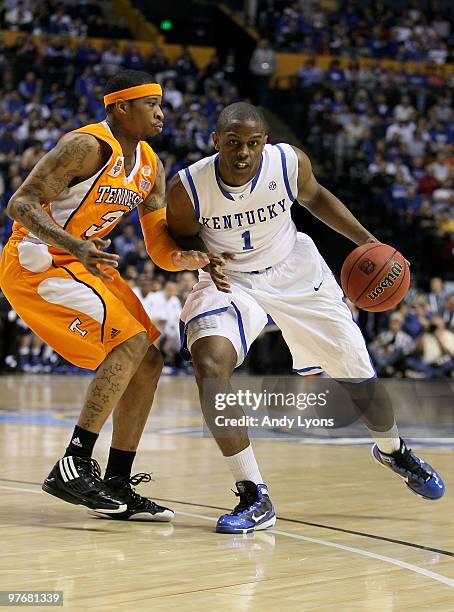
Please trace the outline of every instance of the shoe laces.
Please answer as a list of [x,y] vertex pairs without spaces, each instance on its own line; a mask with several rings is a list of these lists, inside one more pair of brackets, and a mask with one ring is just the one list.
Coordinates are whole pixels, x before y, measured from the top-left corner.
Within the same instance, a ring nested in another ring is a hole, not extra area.
[[128,481],[130,485],[135,486],[136,486],[142,482],[146,483],[151,481],[152,477],[150,473],[137,473],[137,474],[131,477],[130,477]]
[[234,515],[240,514],[255,504],[259,500],[251,492],[247,491],[243,493],[236,492],[232,488],[232,492],[236,495],[235,496],[240,498],[239,502],[232,511],[231,514]]
[[431,478],[432,474],[425,470],[416,459],[411,449],[405,447],[404,451],[400,451],[393,453],[393,457],[395,460],[398,466],[410,472],[419,478],[424,479],[422,480],[427,481]]
[[135,491],[134,487],[138,485],[143,482],[147,483],[148,482],[152,481],[152,477],[150,473],[138,473],[133,476],[129,477],[119,477],[119,480],[123,486],[125,486],[131,499],[137,501],[145,499],[155,506],[156,504],[147,498],[141,495]]
[[82,460],[77,467],[78,471],[82,473],[83,475],[87,475],[91,476],[96,480],[101,480],[101,471],[99,463],[93,458],[81,458]]

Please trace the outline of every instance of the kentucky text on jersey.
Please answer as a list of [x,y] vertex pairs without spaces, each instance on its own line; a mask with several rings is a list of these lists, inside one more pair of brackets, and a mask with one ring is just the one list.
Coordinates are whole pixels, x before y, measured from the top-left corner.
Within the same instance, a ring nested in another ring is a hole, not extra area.
[[212,229],[231,229],[237,227],[242,227],[248,225],[254,225],[257,223],[263,223],[276,217],[281,213],[286,211],[286,199],[284,198],[276,203],[270,204],[265,207],[261,207],[254,210],[249,210],[239,213],[220,216],[214,216],[210,218],[205,217],[201,217],[202,226]]
[[100,185],[97,190],[99,195],[95,201],[96,203],[113,204],[118,204],[127,206],[131,211],[143,202],[143,198],[136,191],[124,188],[115,188],[108,185]]
[[194,207],[195,215],[201,226],[200,235],[209,250],[216,252],[227,252],[235,254],[235,259],[226,263],[226,270],[246,272],[268,268],[284,260],[292,252],[297,236],[296,227],[291,216],[291,207],[298,192],[298,158],[293,148],[284,142],[276,145],[266,144],[263,150],[258,169],[254,177],[242,186],[230,187],[223,182],[219,171],[220,159],[219,154],[204,158],[179,172],[180,179]]

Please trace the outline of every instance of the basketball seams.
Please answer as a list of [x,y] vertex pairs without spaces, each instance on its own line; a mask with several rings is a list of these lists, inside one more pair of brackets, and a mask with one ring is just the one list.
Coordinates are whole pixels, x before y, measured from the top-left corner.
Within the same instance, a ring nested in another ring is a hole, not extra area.
[[372,279],[371,279],[369,283],[355,299],[354,301],[355,305],[359,299],[368,291],[370,287],[385,268],[398,251],[395,249],[392,254],[388,257],[382,266]]
[[[348,286],[350,277],[358,261],[366,254],[383,245],[384,244],[380,243],[378,244],[371,244],[370,248],[369,248],[365,251],[363,251],[351,265],[350,270],[347,277],[345,285],[346,289],[346,293],[348,294]],[[346,262],[349,259],[347,258]]]

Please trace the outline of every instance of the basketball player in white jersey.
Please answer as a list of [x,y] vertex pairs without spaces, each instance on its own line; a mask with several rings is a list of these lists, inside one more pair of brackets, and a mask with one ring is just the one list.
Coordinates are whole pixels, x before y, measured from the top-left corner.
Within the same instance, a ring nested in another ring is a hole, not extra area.
[[[335,196],[315,181],[308,155],[287,144],[268,145],[266,122],[257,108],[245,103],[234,103],[221,112],[213,138],[216,154],[198,161],[175,176],[169,187],[167,202],[167,221],[170,233],[180,246],[224,254],[209,270],[200,272],[199,280],[188,297],[182,313],[186,343],[192,357],[205,420],[215,436],[236,482],[240,502],[231,513],[220,517],[215,530],[225,533],[243,533],[272,527],[276,520],[274,508],[255,459],[245,427],[232,428],[223,435],[214,425],[216,411],[202,384],[208,379],[215,379],[226,388],[234,369],[242,363],[251,344],[265,326],[269,314],[279,327],[292,354],[294,370],[303,375],[325,372],[351,390],[353,382],[368,381],[366,400],[353,400],[376,442],[372,449],[374,458],[404,478],[410,489],[424,498],[437,499],[444,494],[444,486],[436,471],[413,454],[399,437],[390,400],[380,394],[378,400],[373,389],[375,374],[361,333],[343,299],[343,293],[309,235],[298,233],[290,214],[291,205],[296,200],[322,221],[358,245],[376,240]],[[223,410],[225,418],[236,418],[243,413],[237,405]]]

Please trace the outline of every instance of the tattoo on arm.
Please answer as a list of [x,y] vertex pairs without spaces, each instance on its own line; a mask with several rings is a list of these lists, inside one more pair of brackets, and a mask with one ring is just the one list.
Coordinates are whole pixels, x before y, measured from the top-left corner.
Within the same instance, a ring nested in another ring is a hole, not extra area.
[[165,194],[166,189],[165,172],[161,159],[157,158],[156,179],[152,190],[139,208],[139,215],[142,216],[146,214],[160,209],[166,207]]
[[16,220],[29,230],[38,238],[48,245],[54,246],[65,250],[77,256],[77,248],[79,245],[79,240],[75,238],[70,234],[54,223],[48,214],[38,205],[23,202],[18,204],[17,209]]
[[79,241],[53,222],[52,218],[42,209],[42,204],[51,201],[66,189],[75,178],[95,173],[102,165],[102,150],[95,138],[82,134],[76,134],[62,140],[52,151],[43,157],[11,199],[7,210],[8,214],[41,240],[49,245],[58,247],[73,253],[77,248]]

